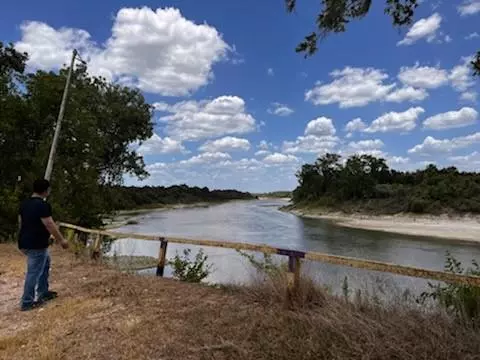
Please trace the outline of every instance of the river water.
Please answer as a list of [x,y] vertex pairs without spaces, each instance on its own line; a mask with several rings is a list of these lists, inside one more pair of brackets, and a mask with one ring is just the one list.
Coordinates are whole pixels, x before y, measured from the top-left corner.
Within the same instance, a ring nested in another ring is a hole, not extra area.
[[[208,207],[181,209],[169,211],[154,211],[134,217],[138,224],[125,226],[117,230],[127,232],[167,236],[267,244],[277,247],[320,252],[362,258],[439,270],[444,268],[446,250],[465,265],[469,265],[472,259],[480,260],[480,245],[459,242],[433,238],[417,237],[340,227],[327,220],[309,219],[301,218],[291,214],[279,211],[279,207],[288,204],[282,200],[260,200],[256,201],[237,201]],[[346,276],[350,288],[361,288],[370,292],[403,292],[408,289],[417,293],[425,289],[426,281],[412,278],[313,262],[307,262],[302,269],[320,282],[338,292]],[[254,271],[251,265],[234,250],[204,247],[204,251],[215,268],[207,280],[213,283],[248,283],[252,278]],[[157,257],[160,244],[150,241],[122,239],[114,243],[112,253],[119,255],[136,255]],[[172,258],[176,252],[180,252],[186,247],[169,243],[166,258]],[[188,246],[195,255],[198,248],[194,246]],[[166,276],[171,275],[171,269],[166,269]]]

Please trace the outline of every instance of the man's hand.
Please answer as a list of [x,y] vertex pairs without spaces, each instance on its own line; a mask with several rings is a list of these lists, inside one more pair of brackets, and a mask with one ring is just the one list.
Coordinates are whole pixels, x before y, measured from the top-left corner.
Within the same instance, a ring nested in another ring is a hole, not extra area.
[[61,245],[63,249],[68,249],[69,247],[69,243],[66,239],[62,238],[60,242],[60,246]]

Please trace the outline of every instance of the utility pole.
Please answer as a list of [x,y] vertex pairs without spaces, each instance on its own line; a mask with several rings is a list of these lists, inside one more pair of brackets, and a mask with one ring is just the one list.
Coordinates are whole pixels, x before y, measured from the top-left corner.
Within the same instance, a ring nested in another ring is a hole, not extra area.
[[47,165],[44,178],[50,181],[54,161],[61,128],[61,124],[64,115],[71,79],[75,58],[78,55],[77,50],[74,49],[72,55],[71,62],[67,77],[63,95],[61,104],[56,124],[55,131],[50,151]]

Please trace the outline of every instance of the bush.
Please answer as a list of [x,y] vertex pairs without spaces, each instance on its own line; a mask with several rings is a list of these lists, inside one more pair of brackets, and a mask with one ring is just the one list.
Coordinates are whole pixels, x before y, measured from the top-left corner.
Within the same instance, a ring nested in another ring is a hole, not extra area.
[[418,199],[414,198],[409,201],[408,207],[408,211],[412,212],[413,213],[418,213],[420,214],[425,212],[428,205],[428,204],[425,200],[421,199]]
[[[436,284],[428,283],[430,290],[421,294],[419,302],[424,303],[429,299],[436,301],[439,305],[443,307],[450,313],[454,315],[459,319],[475,326],[480,326],[480,287],[468,285],[450,284]],[[480,276],[480,265],[474,260],[472,260],[472,268],[463,269],[461,263],[454,258],[448,251],[446,257],[445,271],[456,274],[462,274]]]
[[211,274],[211,270],[213,265],[207,263],[208,256],[204,254],[203,249],[200,249],[193,260],[190,259],[191,249],[184,249],[181,257],[177,252],[173,260],[169,261],[168,264],[173,267],[174,271],[173,275],[176,279],[187,282],[196,283],[200,282]]

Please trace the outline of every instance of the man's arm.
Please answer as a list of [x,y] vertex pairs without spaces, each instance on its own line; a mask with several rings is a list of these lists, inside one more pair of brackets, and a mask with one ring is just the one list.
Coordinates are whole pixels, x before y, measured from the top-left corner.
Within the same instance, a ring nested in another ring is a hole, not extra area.
[[61,233],[60,232],[56,224],[51,216],[50,217],[42,218],[41,219],[43,223],[52,236],[54,237],[57,242],[61,244],[62,247],[66,248],[68,247],[68,243]]

